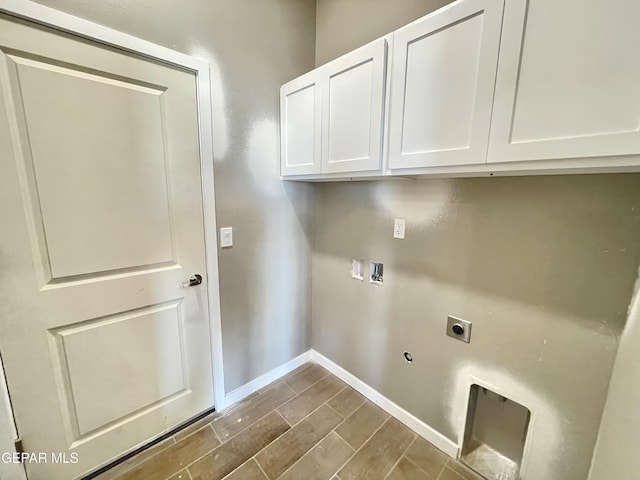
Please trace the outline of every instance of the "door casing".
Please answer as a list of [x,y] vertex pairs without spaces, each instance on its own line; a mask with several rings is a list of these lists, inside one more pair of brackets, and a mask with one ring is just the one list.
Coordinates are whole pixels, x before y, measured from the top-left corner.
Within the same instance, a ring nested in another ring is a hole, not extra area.
[[[21,0],[0,0],[0,12],[25,20],[52,28],[171,65],[187,69],[196,75],[202,190],[207,278],[207,296],[209,307],[209,321],[212,350],[212,364],[215,408],[219,411],[226,407],[224,381],[218,269],[213,158],[213,135],[210,74],[208,62],[94,23],[29,1]],[[0,445],[13,443],[15,434],[11,431],[0,431]],[[0,409],[0,423],[13,424],[13,415],[9,409]],[[7,396],[7,391],[0,390],[0,395]],[[6,397],[7,405],[11,405]]]

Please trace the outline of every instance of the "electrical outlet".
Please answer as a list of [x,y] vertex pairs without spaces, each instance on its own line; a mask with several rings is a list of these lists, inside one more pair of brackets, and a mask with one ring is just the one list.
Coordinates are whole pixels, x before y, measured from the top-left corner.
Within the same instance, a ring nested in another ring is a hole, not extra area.
[[403,219],[395,219],[394,224],[394,230],[393,237],[399,239],[404,239],[405,237],[405,220]]

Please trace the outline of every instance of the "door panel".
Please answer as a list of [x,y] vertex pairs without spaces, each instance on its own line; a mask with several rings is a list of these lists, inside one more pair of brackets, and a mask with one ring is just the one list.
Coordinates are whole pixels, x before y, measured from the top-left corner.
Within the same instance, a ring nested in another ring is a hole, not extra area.
[[481,163],[485,162],[495,78],[503,5],[501,0],[463,0],[394,32],[394,49],[392,73],[389,158],[389,169]]
[[[16,91],[20,94],[33,165],[35,191],[31,192],[38,200],[52,279],[169,262],[173,262],[172,228],[167,187],[164,140],[163,89],[145,87],[71,69],[8,55],[7,67],[15,69]],[[61,189],[65,191],[64,198],[58,194]],[[100,116],[91,115],[95,111],[101,112]]]
[[[30,479],[69,479],[92,470],[214,405],[207,296],[195,74],[0,15],[0,228],[4,232],[0,240],[0,345],[17,425],[27,452],[77,452],[78,464],[27,464]],[[180,285],[196,272],[205,277],[201,286],[185,289]]]
[[316,70],[300,77],[282,86],[280,95],[281,101],[281,176],[294,175],[320,174],[321,170],[320,145],[321,140],[321,96],[318,71]]
[[323,105],[322,173],[337,173],[381,170],[382,135],[384,107],[387,41],[383,38],[372,43],[333,61],[321,68],[323,79],[325,83]]
[[[64,397],[63,406],[68,412],[74,437],[82,438],[108,428],[115,422],[127,421],[129,417],[170,398],[188,391],[187,371],[184,353],[180,302],[173,302],[167,305],[146,308],[49,330],[54,365],[59,371],[62,384],[60,389]],[[129,363],[130,358],[113,354],[120,349],[137,352],[134,366]]]
[[371,103],[372,89],[371,80],[373,72],[372,61],[368,61],[329,78],[329,117],[328,128],[329,150],[329,162],[340,162],[355,158],[365,158],[369,157],[370,143]]
[[[417,39],[407,45],[407,68],[405,88],[404,117],[406,125],[402,133],[402,150],[408,153],[444,150],[453,150],[467,148],[471,142],[471,131],[474,107],[473,102],[475,94],[479,62],[479,48],[473,46],[479,46],[483,25],[482,15],[476,15],[454,24],[436,34]],[[437,59],[446,44],[447,55],[443,62],[429,64],[423,60],[426,58]],[[433,117],[433,111],[443,114],[438,117]]]
[[640,58],[637,54],[637,46],[640,42],[637,20],[640,16],[640,3],[624,1],[570,0],[552,3],[538,0],[510,0],[506,3],[489,152],[489,162],[536,160],[634,154],[640,153]]

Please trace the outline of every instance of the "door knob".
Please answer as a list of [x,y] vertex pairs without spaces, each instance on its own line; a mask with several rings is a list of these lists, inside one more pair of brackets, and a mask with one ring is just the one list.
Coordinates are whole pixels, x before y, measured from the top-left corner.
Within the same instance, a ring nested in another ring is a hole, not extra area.
[[182,284],[182,288],[185,288],[200,285],[202,282],[202,276],[199,274],[195,274],[190,277],[188,281]]

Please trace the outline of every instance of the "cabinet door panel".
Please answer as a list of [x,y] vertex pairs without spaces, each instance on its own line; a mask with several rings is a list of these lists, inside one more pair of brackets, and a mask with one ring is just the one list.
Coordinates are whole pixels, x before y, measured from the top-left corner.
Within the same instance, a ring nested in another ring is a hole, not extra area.
[[325,95],[323,99],[323,120],[322,169],[323,173],[343,173],[380,170],[381,160],[386,54],[386,39],[380,39],[324,66]]
[[481,163],[485,163],[495,79],[503,2],[499,0],[464,0],[442,9],[395,32],[392,73],[389,156],[389,169],[395,169]]
[[281,176],[316,174],[321,173],[320,147],[321,133],[321,94],[319,81],[319,72],[315,70],[292,81],[282,86],[281,91]]
[[640,153],[640,57],[637,53],[640,36],[637,21],[640,17],[640,2],[621,0],[606,3],[599,0],[564,0],[560,2],[509,0],[506,4],[489,151],[489,162],[554,159],[633,154]]

